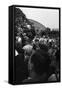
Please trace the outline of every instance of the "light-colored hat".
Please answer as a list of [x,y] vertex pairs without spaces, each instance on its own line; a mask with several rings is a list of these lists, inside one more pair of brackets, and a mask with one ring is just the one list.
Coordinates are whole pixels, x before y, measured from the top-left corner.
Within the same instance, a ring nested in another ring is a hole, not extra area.
[[28,52],[32,51],[33,46],[29,44],[28,44],[24,46],[23,49],[24,50]]

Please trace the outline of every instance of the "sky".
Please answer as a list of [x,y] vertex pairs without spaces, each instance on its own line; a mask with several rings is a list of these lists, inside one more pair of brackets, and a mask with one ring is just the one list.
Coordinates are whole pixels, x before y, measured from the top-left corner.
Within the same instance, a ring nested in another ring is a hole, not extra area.
[[47,9],[43,8],[45,9],[41,8],[42,9],[38,8],[28,8],[20,7],[22,8],[18,7],[21,9],[28,19],[31,19],[37,21],[47,27],[52,28],[50,29],[54,28],[58,28],[59,30],[59,10],[57,9]]

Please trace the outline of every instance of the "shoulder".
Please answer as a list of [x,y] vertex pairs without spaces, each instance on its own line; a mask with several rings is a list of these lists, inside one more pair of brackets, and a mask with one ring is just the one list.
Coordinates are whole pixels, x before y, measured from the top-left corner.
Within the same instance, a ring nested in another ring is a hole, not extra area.
[[57,81],[56,75],[54,74],[52,74],[48,79],[48,81]]

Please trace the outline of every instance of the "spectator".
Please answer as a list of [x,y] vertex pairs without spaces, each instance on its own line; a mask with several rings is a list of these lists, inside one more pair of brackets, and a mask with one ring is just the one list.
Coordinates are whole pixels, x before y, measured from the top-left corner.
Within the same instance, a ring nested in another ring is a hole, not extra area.
[[40,82],[47,82],[48,80],[48,74],[50,61],[48,54],[42,50],[43,51],[38,50],[31,56],[31,60],[30,58],[28,65],[29,71],[29,78],[24,80],[23,83],[27,83]]

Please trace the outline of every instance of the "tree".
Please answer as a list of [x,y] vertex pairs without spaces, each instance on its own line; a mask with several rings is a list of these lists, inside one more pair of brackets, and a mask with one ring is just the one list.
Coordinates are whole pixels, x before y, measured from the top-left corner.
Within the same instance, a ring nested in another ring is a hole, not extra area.
[[[31,40],[34,38],[35,34],[35,29],[34,25],[30,22],[28,18],[26,18],[26,15],[20,10],[22,9],[16,8],[15,8],[14,12],[15,10],[15,15],[14,13],[15,17],[15,25],[14,23],[15,29],[15,38],[17,36],[21,36],[22,33],[22,36],[25,32],[26,34],[26,36]],[[28,27],[29,25],[30,27],[31,28]]]

